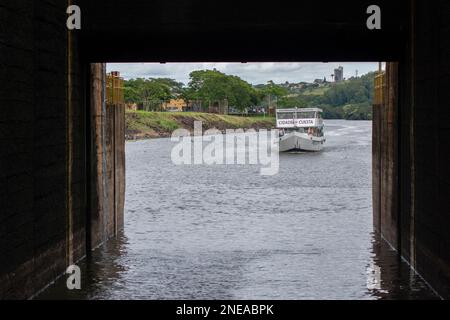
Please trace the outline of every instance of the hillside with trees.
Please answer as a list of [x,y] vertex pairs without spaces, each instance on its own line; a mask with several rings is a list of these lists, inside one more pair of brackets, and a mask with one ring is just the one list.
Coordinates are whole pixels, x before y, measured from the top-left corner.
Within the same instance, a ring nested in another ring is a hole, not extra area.
[[374,78],[376,73],[372,72],[357,78],[353,77],[347,80],[336,83],[325,82],[321,83],[301,83],[291,86],[287,83],[283,84],[275,84],[272,80],[265,84],[253,85],[234,75],[229,75],[215,70],[198,70],[190,73],[190,80],[187,85],[168,78],[133,79],[125,81],[125,102],[140,104],[146,102],[163,103],[175,98],[185,99],[186,103],[190,101],[201,101],[206,105],[215,101],[227,100],[229,106],[241,112],[258,106],[266,108],[270,105],[275,105],[279,108],[310,107],[321,107],[324,111],[324,118],[333,119],[368,120],[372,119],[372,104],[374,88]]
[[290,94],[285,96],[278,101],[278,106],[286,108],[299,107],[321,107],[324,111],[324,118],[333,119],[366,120],[372,119],[372,106],[374,87],[374,83],[375,71],[357,78],[351,78],[345,81],[336,83],[327,83],[321,86],[307,86],[298,93]]

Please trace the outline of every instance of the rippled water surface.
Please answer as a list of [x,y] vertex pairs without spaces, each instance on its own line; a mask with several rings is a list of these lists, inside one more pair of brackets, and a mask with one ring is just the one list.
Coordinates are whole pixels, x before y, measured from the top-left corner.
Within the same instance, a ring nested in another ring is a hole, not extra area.
[[274,176],[260,176],[258,166],[205,166],[174,166],[169,156],[174,145],[169,139],[161,139],[132,142],[126,144],[127,180],[125,230],[118,239],[112,240],[94,252],[92,258],[82,263],[82,290],[75,292],[66,290],[64,277],[43,293],[40,298],[133,299],[376,299],[380,298],[399,299],[436,298],[429,288],[408,268],[384,242],[378,240],[372,233],[371,180],[371,122],[359,121],[326,121],[327,146],[322,153],[289,153],[280,155],[280,172]]

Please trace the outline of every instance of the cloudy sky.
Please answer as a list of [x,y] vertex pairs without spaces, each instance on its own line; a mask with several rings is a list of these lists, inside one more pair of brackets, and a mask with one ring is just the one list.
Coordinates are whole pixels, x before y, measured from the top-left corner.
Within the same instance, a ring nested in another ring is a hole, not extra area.
[[356,71],[361,75],[378,69],[378,62],[366,63],[334,63],[328,63],[169,63],[165,64],[153,63],[114,63],[108,64],[108,71],[120,71],[122,76],[126,79],[141,77],[144,78],[159,78],[157,77],[171,78],[186,84],[189,82],[189,73],[195,70],[216,69],[227,74],[237,75],[251,84],[263,84],[272,79],[276,83],[282,83],[286,81],[294,83],[304,81],[311,82],[318,78],[322,79],[326,76],[328,81],[331,81],[331,75],[334,69],[341,65],[344,67],[344,77],[348,78],[355,75]]

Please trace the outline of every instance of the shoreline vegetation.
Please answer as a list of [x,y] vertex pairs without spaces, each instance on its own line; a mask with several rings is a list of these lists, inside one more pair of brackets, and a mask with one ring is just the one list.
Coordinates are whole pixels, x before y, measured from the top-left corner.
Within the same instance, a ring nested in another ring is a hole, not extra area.
[[203,131],[215,128],[224,133],[226,129],[254,129],[257,131],[261,129],[274,129],[276,124],[275,117],[251,116],[226,115],[194,112],[158,112],[136,111],[126,111],[125,115],[126,125],[125,137],[127,141],[171,137],[173,131],[181,128],[189,130],[192,134],[194,125],[194,121],[202,121]]
[[[374,89],[374,83],[376,72],[370,72],[364,75],[332,82],[327,81],[326,77],[309,82],[292,83],[288,82],[277,84],[270,80],[265,84],[250,84],[237,76],[225,74],[214,69],[192,71],[189,76],[190,82],[186,84],[169,78],[141,78],[124,80],[124,100],[131,110],[145,110],[150,112],[167,111],[181,111],[244,114],[263,114],[275,109],[317,107],[322,109],[324,118],[329,119],[364,120],[371,120]],[[165,128],[163,125],[177,122],[177,116],[169,115],[167,123],[163,122],[158,128]],[[213,121],[218,119],[209,119]]]
[[194,112],[158,112],[136,111],[126,111],[125,115],[126,125],[126,132],[125,134],[126,140],[136,140],[158,138],[164,138],[171,137],[173,131],[177,129],[188,129],[192,134],[195,121],[202,121],[203,131],[214,128],[222,132],[228,129],[253,129],[257,130],[264,129],[271,129],[275,127],[275,117],[254,116],[250,117],[232,115],[228,115]]

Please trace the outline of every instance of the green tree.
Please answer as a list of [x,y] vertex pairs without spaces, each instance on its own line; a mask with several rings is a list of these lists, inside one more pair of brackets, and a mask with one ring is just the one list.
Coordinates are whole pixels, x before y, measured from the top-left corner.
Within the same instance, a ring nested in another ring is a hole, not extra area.
[[139,104],[148,101],[153,101],[166,102],[175,97],[176,93],[179,89],[179,84],[175,82],[173,83],[167,80],[171,79],[148,79],[139,78],[135,79],[132,79],[124,82],[124,93],[125,101]]
[[267,84],[262,90],[263,91],[263,95],[267,97],[268,96],[278,99],[283,97],[287,95],[288,94],[288,90],[285,88],[275,84],[274,83],[271,79]]
[[190,73],[190,81],[183,95],[187,100],[202,100],[209,103],[217,101],[227,100],[230,106],[235,106],[237,109],[242,110],[251,106],[258,102],[258,96],[256,90],[248,83],[237,76],[227,75],[216,70],[198,70]]

